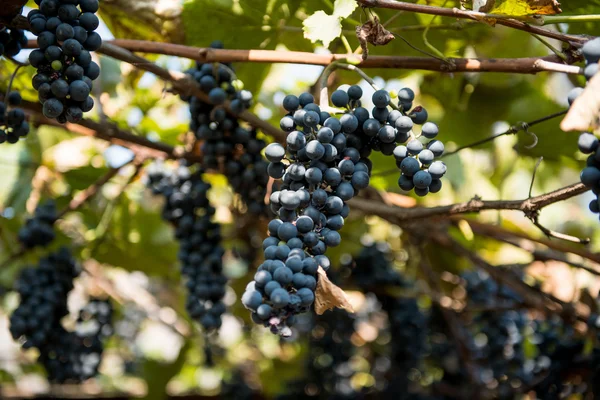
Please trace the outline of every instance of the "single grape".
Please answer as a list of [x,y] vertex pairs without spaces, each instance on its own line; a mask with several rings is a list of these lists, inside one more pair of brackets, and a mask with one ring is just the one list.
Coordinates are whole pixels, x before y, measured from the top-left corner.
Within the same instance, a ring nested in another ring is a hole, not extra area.
[[300,102],[298,98],[294,95],[286,95],[283,101],[283,107],[288,111],[292,112],[298,109]]
[[435,161],[429,166],[428,171],[431,175],[433,179],[439,179],[446,173],[447,169],[446,165],[441,161]]
[[408,142],[406,146],[409,154],[412,155],[416,155],[420,153],[423,149],[423,145],[419,140],[415,139],[413,139]]
[[337,107],[346,107],[348,104],[350,100],[348,93],[342,90],[337,90],[332,93],[331,98],[332,103]]
[[388,106],[391,99],[389,94],[386,90],[380,89],[375,92],[372,96],[372,100],[374,105],[379,108],[384,108]]
[[429,139],[433,139],[434,138],[438,135],[439,131],[438,126],[434,123],[430,122],[426,122],[422,127],[421,134],[425,137]]
[[353,85],[349,87],[348,92],[347,92],[350,99],[355,100],[360,100],[363,94],[363,92],[359,85]]
[[402,88],[398,93],[398,98],[400,102],[409,103],[413,101],[415,97],[414,91],[409,88]]
[[403,160],[400,167],[403,174],[409,177],[412,177],[416,172],[420,170],[420,162],[415,159],[411,157],[408,157]]
[[588,41],[582,46],[581,51],[588,64],[593,63],[597,63],[600,59],[600,38],[595,38],[595,39]]
[[268,160],[275,163],[279,162],[284,158],[285,154],[285,149],[281,144],[277,143],[270,143],[265,149],[265,155]]
[[409,116],[415,124],[423,124],[427,121],[428,115],[426,109],[421,106],[417,106],[410,112]]
[[444,150],[444,146],[442,142],[438,140],[432,140],[432,141],[428,143],[427,148],[428,149],[432,151],[435,157],[439,157],[443,154]]
[[599,142],[595,135],[588,133],[583,133],[579,136],[578,143],[578,147],[581,152],[585,154],[589,154],[595,152],[598,147]]
[[587,167],[582,170],[580,177],[581,181],[585,186],[592,187],[598,185],[600,181],[600,169],[593,167]]
[[408,177],[405,175],[401,175],[398,181],[398,183],[399,187],[403,190],[408,191],[412,190],[414,188],[414,184],[412,178]]
[[432,178],[429,172],[422,170],[420,170],[415,173],[413,177],[413,182],[416,188],[421,189],[423,189],[428,188],[432,181]]

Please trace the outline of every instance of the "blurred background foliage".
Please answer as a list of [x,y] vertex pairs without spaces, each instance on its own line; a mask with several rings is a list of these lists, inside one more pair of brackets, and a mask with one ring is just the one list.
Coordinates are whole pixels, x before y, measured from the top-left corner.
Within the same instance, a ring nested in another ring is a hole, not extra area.
[[[264,222],[240,212],[238,200],[222,175],[211,174],[211,198],[224,231],[226,252],[225,272],[231,279],[226,301],[230,309],[219,332],[208,339],[186,316],[176,257],[178,249],[170,226],[160,219],[160,202],[145,189],[143,179],[137,178],[122,191],[135,169],[128,165],[82,208],[67,215],[59,224],[60,237],[51,247],[69,244],[86,270],[69,301],[74,314],[89,295],[109,294],[117,308],[117,333],[109,342],[98,379],[83,386],[88,393],[119,392],[159,399],[166,394],[198,393],[217,396],[223,388],[222,382],[242,371],[250,385],[269,397],[284,391],[288,380],[302,376],[310,334],[298,332],[286,341],[253,324],[238,300],[260,261],[256,255],[266,231]],[[333,11],[331,0],[231,0],[145,1],[103,0],[99,12],[105,24],[103,38],[131,38],[206,46],[213,40],[222,40],[226,48],[345,53],[341,39],[334,40],[327,49],[302,37],[302,21],[317,10]],[[378,84],[392,91],[408,85],[417,93],[417,102],[427,108],[449,150],[502,132],[517,122],[534,120],[567,108],[566,95],[574,85],[584,85],[584,80],[546,72],[535,75],[447,73],[394,69],[368,69]],[[17,251],[16,232],[40,201],[54,197],[60,210],[79,192],[100,178],[111,167],[118,166],[132,158],[129,150],[51,126],[39,125],[19,144],[0,146],[0,249],[3,259]],[[423,198],[402,198],[403,204],[432,206],[466,201],[477,195],[484,199],[526,199],[536,159],[543,155],[532,192],[537,195],[576,182],[585,159],[577,150],[577,133],[562,133],[555,118],[532,128],[540,142],[529,150],[531,137],[522,132],[444,158],[450,168],[441,193]],[[166,91],[164,83],[130,65],[100,56],[102,72],[93,118],[106,118],[135,134],[174,145],[179,143],[187,130],[189,117],[186,103]],[[547,48],[527,33],[502,27],[416,14],[376,10],[381,21],[416,47],[425,49],[422,27],[429,26],[427,41],[448,57],[525,57],[551,54]],[[22,267],[35,263],[42,254],[35,251],[0,271],[0,385],[8,384],[25,395],[49,390],[32,351],[22,351],[9,335],[7,317],[18,302],[12,284]],[[323,67],[279,64],[236,63],[236,74],[255,95],[254,112],[276,126],[284,112],[280,102],[286,94],[306,91],[315,82]],[[378,218],[353,212],[342,232],[342,245],[329,252],[335,265],[348,254],[356,255],[364,243],[387,242],[394,256],[394,267],[410,278],[423,278],[403,230]],[[598,220],[586,207],[592,195],[584,195],[544,208],[539,221],[550,229],[592,239],[591,251],[600,251]],[[384,330],[364,293],[348,288],[361,302],[353,385],[356,389],[375,384],[367,363],[374,348],[385,345]],[[533,271],[556,296],[564,300],[579,299],[583,290],[597,296],[599,282],[591,275],[556,262],[532,264]],[[477,236],[460,224],[451,234],[494,264],[529,262],[530,252]],[[476,217],[479,221],[496,224],[537,237],[543,236],[522,213],[488,211]],[[373,187],[398,194],[397,174],[384,173],[396,167],[392,158],[374,156]],[[473,267],[450,253],[431,252],[434,270],[456,275]],[[359,7],[342,24],[342,33],[353,48],[358,48],[354,27],[369,18]],[[421,55],[398,38],[386,46],[369,49],[373,55]],[[562,5],[565,15],[599,12],[599,1],[569,0]],[[21,68],[13,84],[26,100],[37,101],[29,84],[34,68]],[[552,28],[575,34],[598,35],[600,23],[560,24]],[[369,98],[372,88],[351,72],[336,73],[334,86],[359,83]],[[149,59],[172,70],[185,71],[192,63],[172,57],[154,56]],[[4,91],[15,66],[3,58],[0,62],[0,89]],[[460,2],[435,0],[427,4],[458,8]],[[209,364],[204,348],[211,344],[216,348]]]

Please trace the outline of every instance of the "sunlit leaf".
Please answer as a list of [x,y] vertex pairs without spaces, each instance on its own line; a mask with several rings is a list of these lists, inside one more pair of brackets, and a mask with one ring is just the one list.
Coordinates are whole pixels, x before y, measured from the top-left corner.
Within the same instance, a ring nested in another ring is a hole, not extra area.
[[322,42],[325,47],[329,47],[329,43],[341,35],[342,27],[338,16],[334,15],[327,15],[324,11],[320,10],[304,20],[303,25],[304,37],[310,40],[314,43],[318,41]]

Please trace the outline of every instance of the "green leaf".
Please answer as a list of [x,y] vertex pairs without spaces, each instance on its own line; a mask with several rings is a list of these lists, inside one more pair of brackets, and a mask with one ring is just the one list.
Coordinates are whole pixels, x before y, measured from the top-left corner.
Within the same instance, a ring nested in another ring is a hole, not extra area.
[[345,18],[349,17],[359,4],[354,0],[335,0],[334,7],[333,15],[341,18]]
[[327,15],[324,11],[320,10],[304,20],[303,25],[304,37],[310,40],[314,43],[318,41],[321,41],[325,47],[329,47],[329,43],[341,35],[342,27],[339,17],[335,15]]

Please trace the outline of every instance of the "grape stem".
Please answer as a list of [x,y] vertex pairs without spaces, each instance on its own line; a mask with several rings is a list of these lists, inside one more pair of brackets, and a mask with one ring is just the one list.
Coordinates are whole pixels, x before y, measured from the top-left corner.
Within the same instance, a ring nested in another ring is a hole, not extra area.
[[[354,65],[347,63],[342,60],[338,60],[333,62],[326,67],[320,77],[320,96],[319,98],[320,108],[324,111],[332,110],[336,113],[343,113],[344,110],[333,109],[329,106],[328,83],[329,76],[337,69],[343,69],[355,72],[371,86],[376,91],[380,89],[372,78],[362,70]],[[398,110],[398,108],[392,101],[388,104],[392,109]]]

